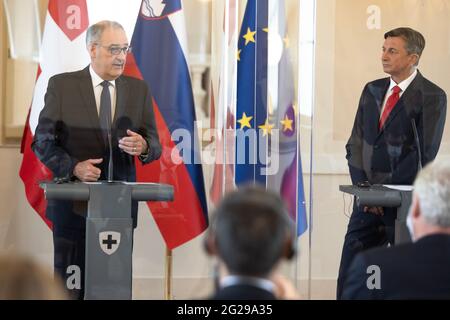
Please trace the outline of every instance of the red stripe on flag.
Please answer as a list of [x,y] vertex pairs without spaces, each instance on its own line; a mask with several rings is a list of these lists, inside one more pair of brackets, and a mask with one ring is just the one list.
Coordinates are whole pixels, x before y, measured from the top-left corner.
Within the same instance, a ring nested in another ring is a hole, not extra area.
[[36,78],[35,81],[37,81],[42,72],[40,65],[38,65]]
[[31,107],[28,112],[28,113],[22,136],[20,152],[22,154],[24,154],[26,146],[26,144],[28,140],[27,135],[28,137],[28,132],[30,132],[29,124],[29,120],[31,112]]
[[[21,149],[23,157],[19,175],[24,183],[26,196],[31,206],[41,217],[47,225],[51,228],[52,224],[45,216],[47,204],[43,190],[39,186],[39,181],[52,180],[53,176],[50,170],[41,163],[32,150],[31,145],[33,137],[30,126],[31,107],[30,109],[22,138]],[[50,0],[48,4],[48,12],[55,22],[68,38],[72,41],[87,29],[89,23],[86,0]],[[62,63],[64,66],[64,61],[73,60],[74,56],[67,55],[63,57],[62,61],[43,61],[49,64],[55,64]],[[37,71],[36,80],[37,81],[42,72],[40,64]],[[44,29],[44,39],[48,32],[52,32],[52,27],[50,30]],[[53,33],[49,39],[56,37]],[[58,41],[57,36],[53,41]],[[44,56],[44,59],[50,59]]]
[[[151,182],[169,184],[174,187],[174,201],[170,202],[147,202],[155,221],[168,248],[173,249],[185,243],[194,238],[206,229],[207,225],[204,216],[199,216],[203,210],[201,203],[186,167],[178,156],[178,150],[172,139],[166,123],[160,112],[155,100],[153,100],[155,119],[160,140],[162,147],[162,154],[160,159],[144,166],[136,157],[135,164],[136,162],[137,181],[142,182]],[[138,78],[143,79],[142,75],[137,65],[133,54],[128,54],[126,64],[126,75]],[[174,163],[173,158],[180,160],[179,164]]]
[[39,187],[38,182],[52,179],[52,175],[49,169],[44,166],[37,158],[31,149],[31,144],[33,137],[27,124],[22,142],[24,147],[23,151],[24,155],[19,174],[24,183],[26,196],[30,204],[50,228],[52,227],[52,223],[46,218],[45,214],[47,203],[44,196],[44,191]]
[[[234,142],[234,135],[232,131],[223,129],[220,137],[216,137],[215,141],[216,155],[216,162],[214,166],[213,179],[210,189],[210,197],[213,204],[218,205],[223,196],[234,189],[234,184],[233,177],[234,177],[232,145]],[[226,151],[224,142],[226,140]],[[219,135],[218,131],[215,135]],[[227,128],[228,126],[228,120],[227,122]]]
[[173,249],[194,238],[206,229],[207,225],[204,217],[200,216],[203,209],[185,165],[181,162],[180,164],[175,164],[172,159],[172,151],[177,155],[178,150],[171,138],[170,133],[155,101],[153,101],[154,105],[155,117],[156,122],[161,143],[163,148],[161,158],[147,165],[143,166],[137,161],[137,180],[141,182],[154,182],[168,184],[174,186],[174,201],[170,202],[147,202],[150,209],[168,248]]
[[138,67],[133,53],[129,53],[127,56],[126,61],[126,63],[123,74],[127,76],[134,77],[143,80],[143,77]]

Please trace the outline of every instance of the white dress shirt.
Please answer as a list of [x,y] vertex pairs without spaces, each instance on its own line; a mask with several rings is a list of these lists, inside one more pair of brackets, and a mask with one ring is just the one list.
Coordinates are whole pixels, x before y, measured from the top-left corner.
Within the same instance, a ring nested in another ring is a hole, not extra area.
[[399,94],[399,98],[400,98],[411,83],[413,81],[417,74],[417,69],[414,70],[414,71],[408,78],[397,84],[392,78],[391,76],[390,80],[390,84],[383,101],[382,108],[380,114],[380,119],[383,112],[384,110],[388,99],[392,94],[393,93],[392,89],[396,86],[398,86],[401,90]]
[[221,288],[237,285],[248,285],[262,289],[272,293],[276,292],[275,291],[275,285],[272,281],[262,278],[256,277],[244,276],[228,275],[223,278],[220,282]]
[[[90,65],[89,69],[92,81],[92,84],[94,92],[97,111],[98,116],[99,115],[100,103],[101,94],[103,89],[103,88],[101,84],[104,80],[94,71],[91,65]],[[110,85],[109,88],[111,99],[111,113],[112,117],[111,122],[114,118],[114,116],[116,104],[116,93],[115,80],[111,81],[109,81]]]

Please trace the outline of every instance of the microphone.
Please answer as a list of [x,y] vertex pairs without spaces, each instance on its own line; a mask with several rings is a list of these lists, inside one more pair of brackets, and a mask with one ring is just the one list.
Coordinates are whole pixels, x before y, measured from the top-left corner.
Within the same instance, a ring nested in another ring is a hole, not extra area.
[[109,154],[108,171],[108,182],[112,182],[113,180],[113,158],[112,156],[113,152],[112,145],[111,130],[109,130],[108,133]]
[[112,131],[111,122],[111,116],[107,117],[107,129],[108,127],[107,133],[107,137],[109,148],[109,152],[108,171],[108,177],[107,175],[108,182],[112,182],[113,180],[113,151],[112,144],[111,129]]
[[68,177],[55,177],[53,180],[54,183],[59,184],[68,183],[70,181],[70,177],[66,176]]
[[422,170],[422,166],[421,151],[419,139],[416,125],[415,120],[414,118],[411,118],[411,122],[414,136],[415,142],[417,148],[418,156],[418,171],[420,171]]

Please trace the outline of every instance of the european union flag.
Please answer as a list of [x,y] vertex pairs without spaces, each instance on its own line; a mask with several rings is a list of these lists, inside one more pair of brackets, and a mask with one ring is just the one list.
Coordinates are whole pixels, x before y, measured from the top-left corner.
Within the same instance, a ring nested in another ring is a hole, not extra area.
[[238,44],[237,93],[236,120],[236,152],[235,181],[237,185],[254,182],[266,185],[266,177],[261,171],[265,166],[267,139],[270,127],[259,136],[257,128],[266,125],[267,115],[267,51],[268,35],[264,30],[268,24],[267,0],[258,1],[254,0],[248,0],[241,28]]
[[[289,47],[289,38],[286,27],[284,1],[248,0],[241,28],[238,44],[236,127],[236,147],[235,182],[237,186],[250,183],[263,184],[266,188],[280,193],[285,202],[292,219],[297,221],[297,234],[301,235],[307,228],[307,224],[299,139],[299,109],[295,105],[295,85]],[[272,49],[278,45],[279,56],[274,55]],[[269,51],[271,58],[269,62]]]

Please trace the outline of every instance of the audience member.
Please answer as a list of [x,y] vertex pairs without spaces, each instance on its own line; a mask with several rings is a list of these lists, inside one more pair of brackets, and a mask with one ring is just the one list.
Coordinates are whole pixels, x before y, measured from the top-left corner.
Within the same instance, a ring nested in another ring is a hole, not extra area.
[[280,197],[273,193],[259,187],[246,187],[227,194],[217,209],[205,241],[205,247],[208,253],[218,257],[221,273],[217,275],[216,284],[216,291],[210,299],[219,300],[229,300],[233,299],[244,300],[250,299],[261,300],[298,298],[295,288],[287,279],[277,274],[276,270],[283,258],[292,259],[295,254],[295,229]]
[[343,294],[343,299],[450,299],[450,163],[434,162],[427,166],[419,174],[415,181],[414,186],[413,198],[408,217],[408,226],[414,243],[402,244],[387,248],[379,248],[365,251],[356,256],[348,271],[344,285]]

